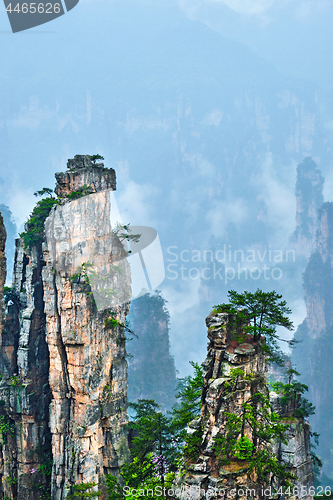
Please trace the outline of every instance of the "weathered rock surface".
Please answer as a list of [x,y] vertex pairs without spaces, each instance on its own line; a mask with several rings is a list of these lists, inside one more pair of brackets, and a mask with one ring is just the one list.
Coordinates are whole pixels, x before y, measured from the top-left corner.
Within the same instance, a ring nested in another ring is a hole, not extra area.
[[[123,248],[112,234],[110,222],[110,194],[108,190],[95,193],[58,207],[50,215],[46,224],[46,236],[48,249],[44,249],[45,266],[43,276],[47,330],[47,340],[50,353],[50,384],[52,392],[50,415],[53,457],[52,498],[60,500],[70,485],[79,482],[97,482],[102,489],[102,476],[109,473],[116,473],[119,466],[119,454],[125,461],[127,446],[126,435],[122,429],[126,422],[127,400],[127,364],[125,358],[125,332],[122,326],[126,320],[130,290],[130,278]],[[117,325],[111,326],[113,320]]]
[[320,480],[325,487],[333,483],[333,452],[332,447],[333,431],[332,410],[330,402],[333,398],[333,390],[331,381],[333,377],[333,366],[332,362],[333,354],[333,264],[333,202],[323,204],[319,213],[316,251],[311,255],[303,277],[307,315],[305,321],[299,326],[294,338],[299,342],[293,350],[292,360],[301,374],[301,382],[309,386],[308,398],[316,408],[316,413],[310,419],[313,429],[320,434],[319,447],[316,452],[323,463]]
[[68,160],[67,166],[69,171],[54,174],[57,182],[54,192],[60,197],[64,197],[76,191],[85,186],[89,186],[92,190],[92,192],[97,192],[108,189],[115,190],[116,188],[116,175],[114,169],[104,168],[104,164],[100,163],[94,165],[88,155],[76,155],[74,159]]
[[306,320],[308,333],[311,338],[320,338],[333,324],[333,289],[331,285],[333,274],[333,203],[325,203],[319,212],[316,250],[311,256],[304,274],[304,286],[306,294],[306,303],[307,315]]
[[[3,401],[1,417],[8,427],[2,433],[0,460],[1,494],[16,500],[38,500],[48,493],[52,500],[64,500],[72,484],[96,482],[105,499],[104,475],[110,473],[117,474],[120,465],[128,456],[127,435],[123,425],[127,422],[127,369],[124,325],[128,311],[128,299],[130,295],[130,275],[125,252],[119,241],[112,233],[110,222],[110,190],[115,189],[115,172],[100,166],[85,165],[86,157],[78,156],[71,163],[71,170],[63,174],[56,174],[58,194],[65,199],[54,207],[45,223],[46,242],[26,251],[21,240],[17,240],[13,282],[15,299],[9,308],[3,333],[0,360],[3,377],[0,387],[0,397]],[[93,187],[91,194],[72,201],[64,196],[85,185]]]
[[39,494],[48,490],[48,477],[39,471],[39,467],[48,466],[51,459],[50,451],[51,439],[48,422],[49,408],[51,397],[48,381],[49,373],[49,358],[45,335],[45,316],[43,304],[43,287],[41,277],[43,261],[40,257],[41,248],[32,249],[28,257],[23,249],[22,241],[16,240],[15,269],[13,280],[13,304],[9,306],[2,338],[0,362],[3,379],[0,383],[0,397],[3,402],[1,419],[3,425],[1,449],[2,459],[1,475],[3,494],[8,498],[30,500],[41,498],[36,492],[36,485],[40,486]]
[[[244,460],[236,460],[231,466],[221,465],[214,451],[214,438],[218,435],[223,435],[228,419],[227,412],[241,416],[242,406],[254,393],[260,393],[264,396],[269,396],[265,379],[266,371],[266,362],[260,346],[253,342],[252,337],[244,334],[240,325],[236,331],[227,313],[214,313],[206,319],[209,340],[207,357],[203,364],[204,382],[201,417],[189,425],[188,432],[193,433],[198,427],[204,431],[200,448],[200,455],[195,462],[187,465],[185,475],[177,481],[178,498],[188,498],[251,499],[267,498],[268,493],[261,492],[268,486],[247,474],[247,466]],[[311,456],[308,426],[298,419],[292,419],[291,425],[288,424],[289,445],[275,444],[276,457],[288,465],[290,472],[299,474],[295,486],[303,485],[307,488],[313,484],[313,464]],[[236,368],[241,369],[244,375],[231,378],[231,370]],[[251,429],[246,423],[244,435],[251,437]],[[241,343],[234,338],[244,337]],[[298,498],[307,497],[303,492]],[[278,406],[277,396],[274,403]]]
[[323,195],[323,190],[324,180],[319,169],[311,157],[307,157],[297,166],[296,195],[296,229],[293,235],[293,241],[297,244],[297,253],[309,257],[316,247],[316,234],[318,226],[318,211],[324,202]]
[[136,334],[129,344],[129,348],[131,356],[128,363],[129,399],[133,403],[140,399],[154,399],[161,407],[163,411],[170,410],[175,403],[175,393],[177,382],[174,361],[170,354],[169,331],[169,314],[164,300],[158,291],[153,294],[147,294],[132,301],[130,313],[128,318],[132,329]]

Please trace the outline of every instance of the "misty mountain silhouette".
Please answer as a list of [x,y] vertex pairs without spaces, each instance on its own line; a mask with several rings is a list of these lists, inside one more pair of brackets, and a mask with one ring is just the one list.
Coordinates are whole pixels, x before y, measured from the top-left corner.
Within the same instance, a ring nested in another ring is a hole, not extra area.
[[[48,0],[44,2],[40,2],[34,3],[14,0],[14,3],[10,0],[4,0],[4,3],[13,33],[20,32],[51,21],[61,16],[65,13],[61,0]],[[64,0],[65,5],[67,12],[74,8],[79,2],[79,0]]]

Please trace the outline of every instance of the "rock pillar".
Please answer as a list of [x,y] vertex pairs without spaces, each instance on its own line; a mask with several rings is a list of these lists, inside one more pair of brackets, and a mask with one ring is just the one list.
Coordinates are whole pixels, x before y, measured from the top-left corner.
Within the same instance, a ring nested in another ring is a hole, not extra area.
[[[268,397],[269,393],[265,378],[266,374],[266,364],[261,345],[253,341],[252,336],[245,334],[243,328],[245,326],[234,321],[235,317],[226,313],[213,312],[206,320],[209,341],[207,357],[203,364],[204,384],[202,395],[202,406],[201,417],[189,424],[188,433],[192,434],[201,430],[202,437],[197,458],[186,463],[184,476],[177,481],[178,498],[198,498],[251,500],[271,497],[264,489],[270,486],[270,479],[266,481],[259,479],[255,472],[249,470],[250,458],[234,456],[228,461],[221,461],[215,448],[215,438],[226,437],[229,443],[237,423],[231,423],[234,414],[237,418],[243,415],[244,404],[259,394],[264,398]],[[267,444],[275,452],[280,463],[287,464],[289,471],[299,476],[294,486],[304,485],[307,491],[313,483],[313,466],[310,447],[309,428],[300,420],[286,416],[287,434],[289,441],[288,445],[277,443]],[[253,442],[258,439],[253,434],[253,430],[246,418],[243,422],[242,434]],[[256,420],[265,425],[264,413],[258,410]],[[290,499],[311,497],[305,494],[303,489],[299,496],[291,496]],[[263,404],[259,399],[257,410]],[[239,439],[238,430],[233,438]]]

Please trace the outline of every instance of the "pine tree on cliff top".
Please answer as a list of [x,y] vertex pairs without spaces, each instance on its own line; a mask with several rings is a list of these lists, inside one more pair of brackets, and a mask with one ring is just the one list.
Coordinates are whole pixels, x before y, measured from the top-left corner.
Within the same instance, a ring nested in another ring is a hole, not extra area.
[[288,316],[292,313],[285,300],[281,300],[283,296],[274,291],[267,292],[257,289],[255,293],[246,291],[239,293],[233,290],[228,291],[229,303],[225,303],[215,306],[213,312],[226,312],[237,317],[237,321],[245,323],[248,322],[248,325],[244,327],[244,333],[252,335],[254,342],[258,342],[264,337],[268,344],[263,346],[263,350],[267,352],[272,360],[281,362],[277,341],[282,341],[287,342],[291,347],[296,341],[282,339],[276,332],[276,327],[281,326],[290,331],[294,329],[293,323]]

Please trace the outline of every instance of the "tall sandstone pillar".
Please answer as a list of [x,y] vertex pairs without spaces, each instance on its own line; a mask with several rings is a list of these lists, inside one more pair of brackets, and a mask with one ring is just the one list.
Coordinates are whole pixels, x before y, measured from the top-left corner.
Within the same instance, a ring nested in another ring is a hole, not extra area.
[[333,431],[332,411],[333,407],[333,390],[331,381],[333,376],[333,345],[332,341],[333,337],[333,202],[325,202],[319,212],[316,250],[312,254],[309,260],[303,276],[303,282],[305,294],[306,310],[306,319],[298,328],[295,338],[298,342],[292,354],[292,360],[301,375],[301,382],[309,386],[309,400],[316,406],[316,414],[310,417],[313,429],[320,434],[319,445],[317,453],[323,464],[321,471],[321,485],[333,485],[333,451],[332,447]]
[[[245,323],[241,324],[234,321],[234,316],[224,312],[213,311],[206,319],[209,339],[207,357],[202,365],[203,369],[204,383],[202,394],[201,416],[189,423],[187,432],[191,435],[201,430],[197,459],[188,458],[185,468],[185,472],[175,483],[176,496],[180,500],[187,498],[191,500],[209,498],[213,500],[262,500],[270,497],[269,493],[264,494],[262,489],[268,486],[269,481],[259,480],[254,473],[250,471],[249,463],[245,460],[232,459],[229,463],[220,461],[214,448],[215,438],[228,436],[227,440],[232,439],[227,431],[231,416],[242,417],[244,405],[255,395],[260,394],[266,398],[269,394],[266,379],[267,371],[266,358],[260,345],[253,341],[253,337],[244,333]],[[277,394],[271,393],[270,398],[274,410],[286,419],[286,436],[289,443],[271,442],[272,450],[281,464],[286,465],[288,471],[298,477],[293,485],[299,493],[289,496],[290,500],[310,500],[309,489],[313,484],[313,464],[311,453],[309,428],[303,419],[291,417],[292,408],[282,408]],[[243,434],[253,439],[253,430],[246,419],[243,423]],[[257,419],[263,426],[267,424],[258,410]],[[232,376],[234,369],[238,370],[237,377]],[[234,422],[232,429],[238,428]],[[232,437],[237,438],[238,431]],[[262,443],[261,448],[268,446]]]
[[115,171],[101,164],[93,165],[89,156],[77,156],[68,162],[68,171],[56,174],[56,193],[58,198],[45,222],[45,241],[25,250],[22,239],[17,241],[13,283],[16,298],[7,316],[1,356],[4,378],[0,385],[0,396],[4,402],[4,417],[12,427],[3,440],[0,468],[3,494],[9,498],[23,500],[40,500],[47,491],[52,500],[64,500],[74,484],[94,482],[102,493],[101,498],[106,498],[104,478],[107,473],[117,474],[121,464],[128,456],[127,436],[123,426],[127,421],[127,368],[125,344],[125,327],[130,291],[130,274],[124,248],[112,230],[110,216],[111,207],[110,194],[116,187]]
[[311,254],[316,248],[316,235],[318,227],[318,211],[324,202],[323,191],[324,179],[314,160],[310,157],[306,157],[297,167],[296,193],[296,229],[292,236],[291,241],[295,244],[298,254],[309,258]]

